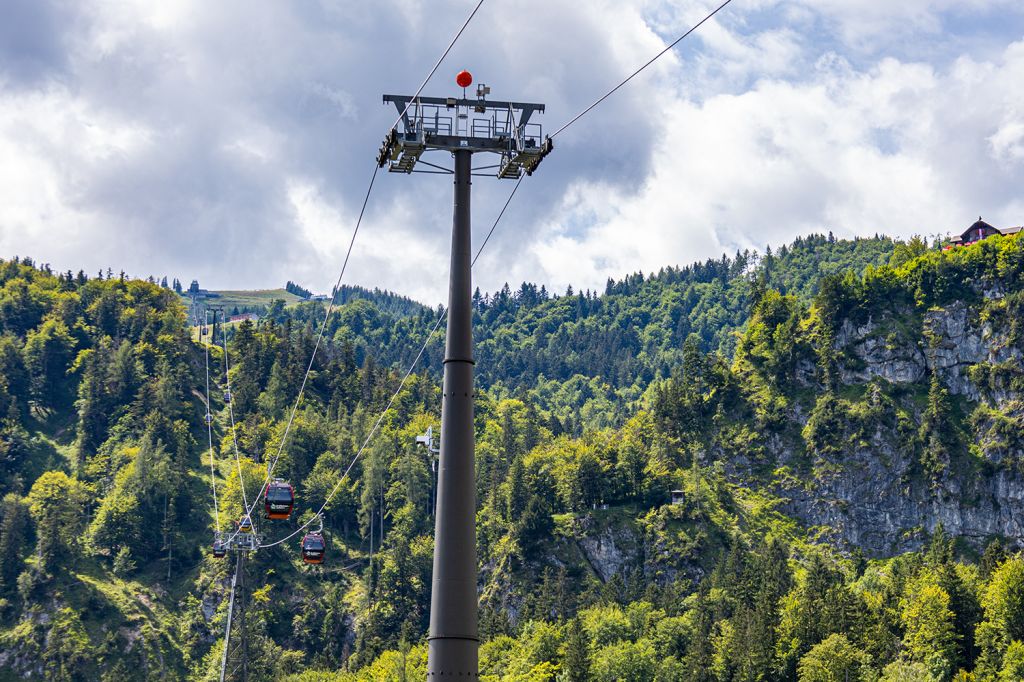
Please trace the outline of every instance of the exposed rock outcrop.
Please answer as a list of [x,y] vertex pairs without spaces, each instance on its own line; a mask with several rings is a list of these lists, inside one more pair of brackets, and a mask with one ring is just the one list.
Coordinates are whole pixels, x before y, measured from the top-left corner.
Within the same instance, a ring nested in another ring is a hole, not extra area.
[[[835,348],[841,356],[840,382],[848,386],[879,379],[920,391],[934,372],[952,395],[962,397],[967,437],[961,457],[936,476],[925,476],[914,453],[907,447],[906,436],[893,428],[880,430],[868,443],[838,443],[841,452],[830,456],[826,466],[816,466],[812,484],[779,488],[788,501],[783,509],[806,524],[823,527],[827,536],[876,556],[888,555],[920,546],[927,534],[941,524],[948,533],[981,543],[996,535],[1024,544],[1024,477],[1022,473],[1024,428],[1024,396],[1005,385],[994,392],[972,382],[970,368],[983,363],[1020,363],[1023,349],[1009,340],[1006,330],[982,321],[981,303],[973,306],[958,302],[943,308],[934,308],[916,316],[911,309],[884,320],[871,320],[859,327],[845,320],[835,337]],[[990,407],[994,416],[970,419],[970,413],[980,405]],[[788,462],[796,454],[778,446],[773,450],[777,461]],[[921,412],[908,400],[917,421]]]

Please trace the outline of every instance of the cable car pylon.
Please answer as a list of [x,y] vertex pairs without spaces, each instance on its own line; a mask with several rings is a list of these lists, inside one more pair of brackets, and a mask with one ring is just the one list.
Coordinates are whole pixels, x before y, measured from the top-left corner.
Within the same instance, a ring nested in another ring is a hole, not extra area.
[[[248,682],[248,649],[246,619],[246,598],[245,565],[247,553],[240,550],[237,554],[234,574],[232,578],[228,609],[220,676],[220,682]],[[232,646],[232,634],[236,631],[234,646]]]
[[[261,545],[261,538],[253,532],[250,524],[250,531],[237,530],[225,539],[219,539],[215,545],[215,558],[219,545],[221,557],[228,551],[235,552],[235,566],[231,584],[220,676],[220,682],[248,682],[248,649],[246,616],[247,600],[247,586],[245,578],[246,563],[249,552],[255,551]],[[248,517],[244,515],[239,524],[240,528]]]
[[[472,328],[471,178],[473,153],[489,152],[500,156],[495,177],[520,180],[524,172],[530,176],[552,149],[551,139],[542,137],[541,126],[530,121],[533,114],[544,112],[544,104],[486,100],[491,89],[481,83],[476,89],[476,99],[467,99],[464,92],[472,83],[471,73],[462,70],[455,79],[464,96],[447,98],[383,95],[384,103],[393,103],[400,115],[395,127],[387,133],[376,162],[391,172],[446,172],[454,175],[454,197],[448,315],[444,364],[440,450],[438,473],[427,678],[478,677],[478,610],[475,520],[476,510],[473,415],[474,390]],[[433,151],[449,152],[454,158],[454,171],[420,159],[424,154]],[[435,170],[416,171],[419,162]]]

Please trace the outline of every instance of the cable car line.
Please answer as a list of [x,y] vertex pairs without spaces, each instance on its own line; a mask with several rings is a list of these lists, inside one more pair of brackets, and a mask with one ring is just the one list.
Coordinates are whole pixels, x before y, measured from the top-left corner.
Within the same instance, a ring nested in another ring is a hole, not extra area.
[[549,136],[552,139],[596,107],[665,54],[671,50],[680,42],[717,14],[722,9],[733,0],[725,0],[724,2],[652,58],[575,116]]
[[224,646],[221,665],[220,682],[224,682],[226,674],[226,670],[229,651],[232,622],[237,584],[238,572],[236,566],[236,571],[232,576],[231,587],[227,612]]
[[406,114],[413,102],[417,100],[423,89],[436,72],[443,61],[447,56],[484,2],[484,0],[479,1],[435,64],[417,90],[415,94],[392,125],[391,128],[395,128]]
[[321,518],[323,511],[337,492],[368,445],[410,377],[426,349],[430,339],[447,315],[446,309],[438,318],[428,334],[424,342],[396,390],[391,396],[386,406],[378,416],[373,426],[355,455],[317,512],[307,521],[289,535],[275,542],[261,545],[261,547],[272,547],[284,542],[300,533],[316,520]]
[[[215,514],[215,526],[218,539],[221,531],[219,516],[219,506],[216,487],[215,466],[214,453],[212,435],[212,418],[207,423],[209,445],[211,486],[212,490]],[[209,345],[204,342],[206,396],[206,406],[207,414],[211,414],[210,401]],[[202,340],[202,330],[205,324],[199,326],[198,311],[194,309],[193,316],[199,328],[201,342]],[[204,310],[204,318],[207,317]],[[204,323],[208,320],[204,319]]]
[[[286,427],[277,451],[273,458],[268,464],[267,474],[260,488],[261,494],[272,479],[273,472],[280,457],[286,445],[297,410],[300,403],[320,345],[327,325],[335,306],[335,302],[352,252],[379,169],[375,162],[374,168],[346,253],[345,257],[323,320],[320,326],[311,356],[305,372],[295,401],[291,408]],[[251,505],[246,504],[246,515],[251,516],[259,497]]]
[[476,263],[510,204],[525,176],[521,175],[514,186],[510,194],[480,246],[470,264],[471,269]]
[[[227,404],[229,414],[232,443],[243,503],[245,511],[241,520],[243,523],[247,516],[255,531],[259,532],[251,515],[251,510],[247,498],[245,482],[241,465],[237,441],[236,426],[233,411],[233,402],[231,398],[230,367],[224,316],[222,314],[222,340],[224,356],[225,381]],[[214,312],[214,322],[216,322],[216,312]]]
[[[397,389],[391,396],[386,406],[378,416],[371,430],[338,481],[327,496],[319,509],[311,518],[290,534],[272,543],[261,544],[260,548],[269,548],[283,543],[302,532],[318,518],[322,524],[322,515],[325,509],[339,489],[377,431],[383,419],[388,413],[421,359],[433,335],[447,316],[447,308],[441,314],[429,332],[410,366],[404,375]],[[521,176],[514,186],[510,194],[471,261],[471,267],[474,266],[500,222],[525,176]]]
[[[261,493],[272,479],[273,471],[286,444],[297,409],[300,403],[326,327],[334,308],[338,292],[351,255],[380,166],[376,162],[346,253],[343,264],[322,323],[295,402],[292,407],[280,445],[273,459],[269,464],[266,478],[260,488]],[[452,49],[482,5],[485,0],[479,0],[417,90],[415,97],[406,105],[405,110],[398,118],[392,128],[396,126],[410,106],[430,80]],[[246,515],[250,518],[259,497],[250,505],[246,504]],[[237,528],[229,540],[234,538],[238,532]]]

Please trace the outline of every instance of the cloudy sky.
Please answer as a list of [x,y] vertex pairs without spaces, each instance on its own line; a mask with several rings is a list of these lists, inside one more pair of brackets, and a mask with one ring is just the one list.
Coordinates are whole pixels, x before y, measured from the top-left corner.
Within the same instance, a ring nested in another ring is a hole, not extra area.
[[[522,187],[477,268],[476,279],[485,290],[529,279],[552,287],[602,287],[607,277],[787,242],[807,232],[831,230],[838,236],[938,234],[964,227],[980,214],[997,226],[1024,223],[1024,4],[1017,0],[737,0],[633,82],[558,137],[555,151]],[[0,0],[0,258],[26,254],[61,269],[124,269],[134,276],[168,275],[214,288],[275,288],[290,279],[322,292],[334,283],[383,137],[395,114],[381,103],[382,92],[412,94],[475,3],[471,0],[294,1]],[[492,98],[546,102],[545,131],[553,131],[713,8],[701,0],[487,0],[424,94],[457,95],[452,76],[463,67],[492,87]],[[451,214],[450,178],[382,173],[378,177],[345,282],[390,288],[433,304],[443,299]],[[474,178],[474,226],[478,235],[488,228],[513,184],[495,179]]]

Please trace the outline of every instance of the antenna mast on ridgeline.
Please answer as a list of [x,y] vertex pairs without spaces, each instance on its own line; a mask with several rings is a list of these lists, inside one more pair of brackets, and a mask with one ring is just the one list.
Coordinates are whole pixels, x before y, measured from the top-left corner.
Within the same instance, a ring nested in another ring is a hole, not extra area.
[[[471,73],[462,70],[455,81],[463,89],[462,98],[384,95],[383,102],[394,104],[400,114],[395,126],[387,135],[377,158],[379,166],[398,173],[424,172],[454,174],[454,204],[448,314],[444,366],[443,393],[428,657],[428,678],[478,677],[477,567],[476,563],[473,404],[474,399],[471,285],[471,182],[473,153],[498,154],[499,163],[474,170],[495,169],[494,175],[501,179],[520,179],[523,173],[530,175],[552,148],[551,139],[542,137],[541,125],[531,122],[532,114],[544,112],[544,104],[486,100],[491,88],[478,84],[475,99],[466,98],[466,90],[472,83]],[[443,151],[454,156],[454,170],[420,159],[426,152]]]

